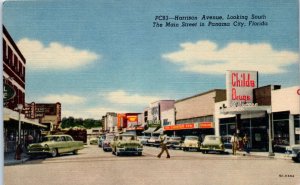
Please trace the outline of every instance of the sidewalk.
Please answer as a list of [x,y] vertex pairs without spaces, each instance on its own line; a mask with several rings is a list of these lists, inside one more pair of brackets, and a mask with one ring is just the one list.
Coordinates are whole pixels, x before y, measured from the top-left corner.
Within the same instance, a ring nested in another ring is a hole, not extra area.
[[22,153],[21,156],[21,160],[16,160],[15,158],[15,154],[14,152],[10,152],[8,153],[4,153],[4,166],[15,165],[17,164],[21,164],[27,161],[28,159],[29,161],[29,158],[27,154],[26,153]]
[[[244,151],[237,151],[237,155],[244,156],[262,157],[270,158],[279,159],[291,160],[291,157],[287,156],[287,154],[283,153],[274,153],[274,156],[269,156],[269,152],[251,152],[248,154]],[[229,153],[232,154],[232,152]]]

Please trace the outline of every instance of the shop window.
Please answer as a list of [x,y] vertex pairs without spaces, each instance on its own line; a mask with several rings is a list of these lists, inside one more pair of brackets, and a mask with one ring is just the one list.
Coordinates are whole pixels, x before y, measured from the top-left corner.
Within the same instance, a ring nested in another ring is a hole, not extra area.
[[8,61],[6,60],[7,56],[7,45],[5,40],[3,38],[3,61]]
[[12,59],[13,57],[11,48],[8,46],[8,55],[9,65],[13,64],[12,63]]
[[295,135],[295,144],[300,144],[300,115],[295,115],[294,117],[294,121]]
[[278,120],[280,121],[275,120],[273,121],[274,127],[274,144],[279,145],[289,145],[289,120]]

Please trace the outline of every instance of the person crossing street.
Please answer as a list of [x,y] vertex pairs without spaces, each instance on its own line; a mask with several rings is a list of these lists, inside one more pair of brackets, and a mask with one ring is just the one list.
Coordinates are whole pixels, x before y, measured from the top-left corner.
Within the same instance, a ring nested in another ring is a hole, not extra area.
[[165,135],[161,135],[160,137],[160,141],[161,151],[158,155],[157,157],[160,158],[161,156],[164,152],[165,150],[167,154],[167,158],[170,158],[170,155],[168,151],[167,144],[167,136]]

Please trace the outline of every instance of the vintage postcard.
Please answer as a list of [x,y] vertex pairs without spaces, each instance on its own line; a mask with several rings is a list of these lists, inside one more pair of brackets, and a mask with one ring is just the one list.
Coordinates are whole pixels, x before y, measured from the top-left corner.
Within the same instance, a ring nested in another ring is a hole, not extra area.
[[122,185],[137,184],[148,185],[152,184],[191,185],[207,184],[250,185],[255,184],[270,185],[279,184],[300,185],[300,107],[299,44],[299,0],[293,0],[202,0],[85,0],[7,0],[2,3],[2,72],[3,102],[2,153],[4,161],[2,177],[5,185],[38,184],[50,185],[101,184]]

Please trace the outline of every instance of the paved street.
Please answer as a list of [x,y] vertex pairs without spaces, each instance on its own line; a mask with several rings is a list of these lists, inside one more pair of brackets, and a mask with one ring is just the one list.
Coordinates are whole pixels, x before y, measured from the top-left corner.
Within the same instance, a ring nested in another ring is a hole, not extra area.
[[58,185],[62,184],[66,185],[103,184],[146,184],[165,185],[170,184],[174,185],[205,184],[239,184],[248,185],[257,184],[270,185],[279,184],[300,185],[300,164],[284,159],[271,159],[264,157],[223,155],[217,154],[204,154],[197,152],[185,152],[178,150],[170,150],[171,159],[166,159],[164,154],[159,160],[156,156],[159,152],[159,148],[144,147],[144,151],[143,156],[124,156],[118,157],[111,154],[111,152],[105,152],[96,145],[88,145],[76,155],[67,154],[56,158],[36,159],[28,161],[24,164],[4,167],[4,181],[5,185],[38,185],[42,184],[44,185],[53,184]]

